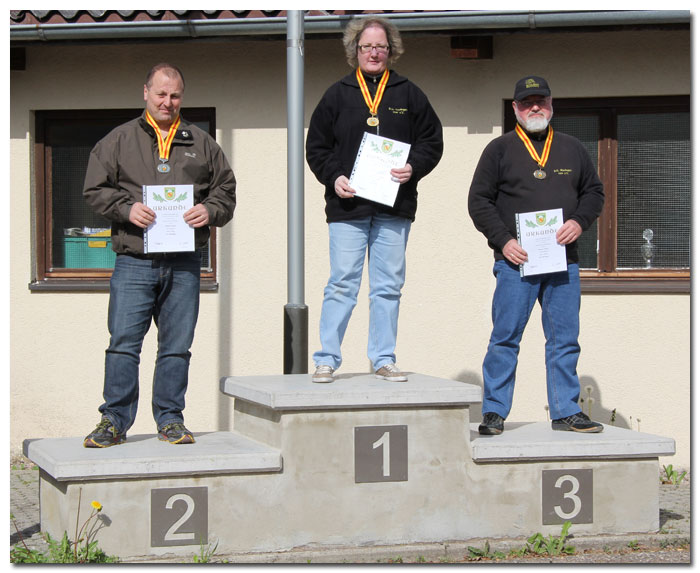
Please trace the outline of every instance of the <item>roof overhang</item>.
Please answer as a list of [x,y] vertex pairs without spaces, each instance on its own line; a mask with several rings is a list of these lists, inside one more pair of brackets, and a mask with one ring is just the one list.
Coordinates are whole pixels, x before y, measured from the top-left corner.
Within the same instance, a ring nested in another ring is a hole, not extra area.
[[[521,31],[594,30],[625,27],[689,27],[691,19],[690,11],[673,10],[585,11],[446,11],[373,14],[392,20],[402,32],[455,33],[511,33]],[[180,19],[149,21],[68,22],[60,23],[10,24],[10,42],[15,45],[30,45],[34,43],[55,42],[134,40],[150,40],[165,41],[243,36],[285,36],[287,28],[287,16],[249,18]],[[311,15],[307,13],[304,20],[304,35],[340,34],[352,15]]]

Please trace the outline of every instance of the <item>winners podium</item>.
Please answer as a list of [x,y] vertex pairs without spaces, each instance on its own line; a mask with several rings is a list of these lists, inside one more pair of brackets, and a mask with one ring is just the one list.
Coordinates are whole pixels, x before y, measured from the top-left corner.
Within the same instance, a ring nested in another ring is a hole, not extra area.
[[279,552],[296,548],[349,547],[455,541],[482,538],[526,537],[535,532],[559,534],[564,521],[571,521],[574,535],[645,533],[659,530],[659,457],[675,454],[675,440],[607,425],[600,435],[552,431],[549,422],[507,423],[501,436],[479,436],[476,423],[470,423],[470,407],[477,406],[475,418],[480,418],[481,387],[411,372],[406,383],[387,382],[370,375],[339,375],[332,384],[313,384],[309,374],[222,378],[221,391],[234,399],[233,432],[195,432],[196,444],[174,446],[149,435],[131,435],[125,444],[105,449],[83,449],[81,437],[25,440],[24,454],[39,466],[41,529],[55,538],[74,535],[79,502],[81,523],[89,516],[93,499],[103,506],[94,534],[101,550],[127,560],[181,555],[185,561],[209,546],[235,560],[235,554]]

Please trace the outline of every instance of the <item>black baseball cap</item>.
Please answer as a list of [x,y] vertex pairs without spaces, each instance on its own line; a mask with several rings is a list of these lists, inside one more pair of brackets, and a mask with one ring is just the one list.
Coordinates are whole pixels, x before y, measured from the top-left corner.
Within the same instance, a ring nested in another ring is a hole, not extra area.
[[547,82],[544,78],[536,76],[526,76],[518,81],[515,86],[514,96],[514,100],[520,101],[531,95],[551,96],[551,92]]

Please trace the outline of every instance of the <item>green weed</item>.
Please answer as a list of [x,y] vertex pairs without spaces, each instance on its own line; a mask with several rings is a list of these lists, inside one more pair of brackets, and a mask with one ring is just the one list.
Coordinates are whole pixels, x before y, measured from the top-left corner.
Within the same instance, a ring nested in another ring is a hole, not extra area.
[[483,548],[479,548],[471,546],[468,546],[468,554],[466,557],[468,561],[479,561],[483,559],[503,559],[507,556],[504,553],[496,551],[491,553],[489,541],[485,541]]
[[193,563],[209,563],[214,555],[218,546],[218,541],[213,547],[209,543],[205,548],[203,544],[200,544],[200,550],[199,555],[195,554],[193,557]]
[[567,545],[566,540],[571,523],[570,521],[566,521],[563,525],[562,530],[559,536],[550,535],[545,537],[539,532],[532,535],[527,541],[527,551],[539,555],[557,556],[563,554],[575,554],[575,549],[572,545]]
[[18,527],[14,521],[15,528],[20,535],[21,543],[10,550],[10,563],[111,563],[119,561],[116,556],[109,556],[100,549],[95,538],[98,528],[98,516],[104,507],[97,501],[91,502],[92,512],[80,527],[80,508],[82,488],[79,493],[78,508],[76,518],[75,541],[70,541],[66,531],[60,541],[55,540],[47,533],[46,540],[49,546],[49,554],[47,555],[37,550],[29,548],[22,537]]
[[673,465],[669,464],[668,466],[663,465],[664,475],[660,478],[662,483],[666,484],[679,485],[683,480],[687,473],[688,472],[684,471],[679,475],[677,471],[673,469]]
[[115,563],[119,561],[117,557],[108,555],[98,547],[97,541],[92,541],[83,545],[79,545],[69,540],[65,531],[60,541],[55,540],[47,533],[46,538],[49,548],[48,555],[37,550],[28,548],[24,542],[12,548],[10,552],[10,563],[16,563]]

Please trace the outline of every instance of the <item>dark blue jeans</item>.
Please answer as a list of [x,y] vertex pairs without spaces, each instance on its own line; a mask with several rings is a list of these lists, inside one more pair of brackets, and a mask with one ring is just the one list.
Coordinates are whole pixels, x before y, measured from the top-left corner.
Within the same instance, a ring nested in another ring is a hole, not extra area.
[[200,278],[200,254],[196,252],[171,254],[152,260],[118,254],[111,280],[108,319],[110,343],[106,353],[103,397],[105,401],[99,408],[100,412],[109,418],[120,432],[126,432],[134,423],[139,399],[139,371],[140,355],[144,338],[153,319],[158,329],[158,351],[153,379],[152,404],[153,414],[158,429],[169,423],[183,421],[191,347],[198,315]]
[[492,314],[493,328],[483,365],[484,393],[482,412],[494,412],[506,419],[511,409],[520,341],[536,300],[542,307],[542,325],[546,341],[545,356],[548,401],[551,419],[559,419],[581,411],[578,401],[580,392],[580,384],[577,373],[577,366],[580,350],[578,342],[579,330],[580,290],[579,268],[577,264],[568,264],[568,271],[520,278],[519,269],[509,266],[505,261],[499,260],[493,265],[497,283],[493,298]]

